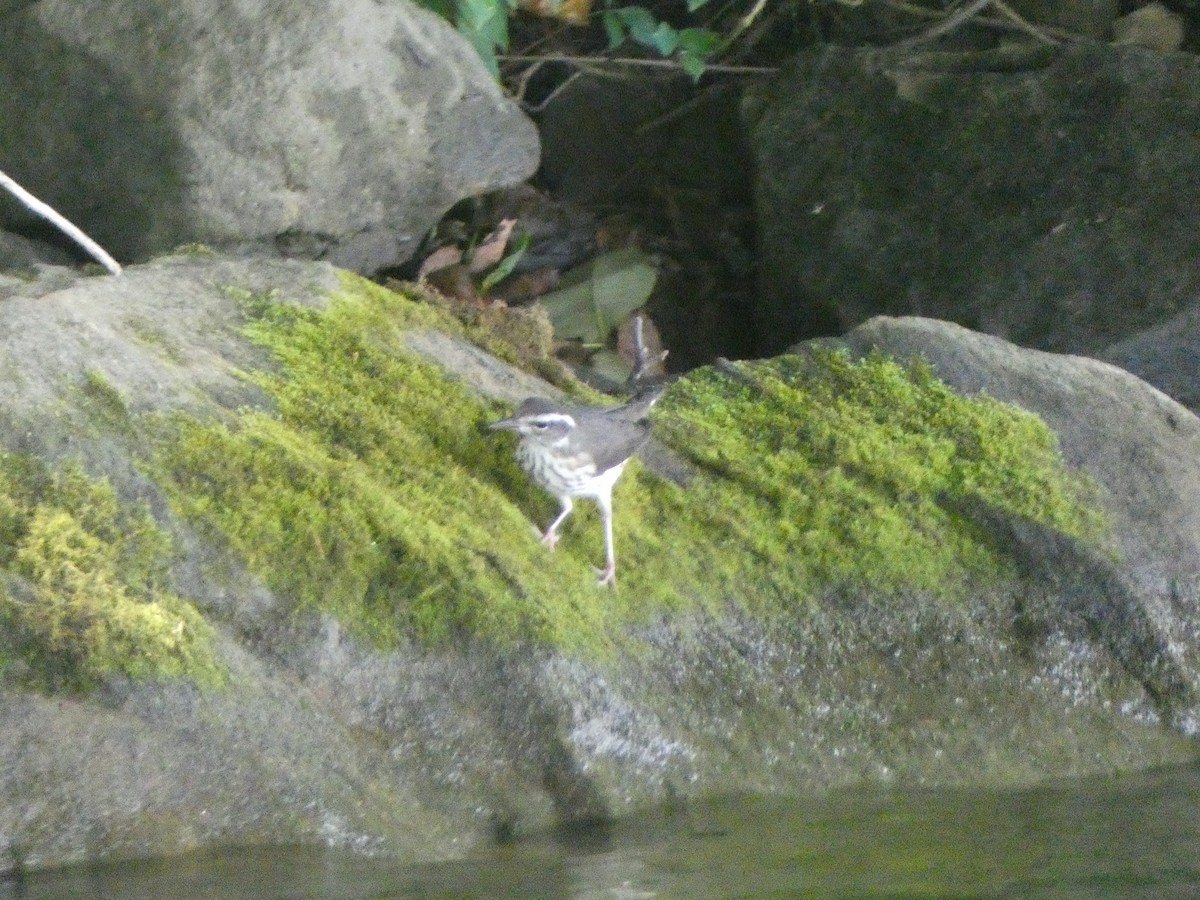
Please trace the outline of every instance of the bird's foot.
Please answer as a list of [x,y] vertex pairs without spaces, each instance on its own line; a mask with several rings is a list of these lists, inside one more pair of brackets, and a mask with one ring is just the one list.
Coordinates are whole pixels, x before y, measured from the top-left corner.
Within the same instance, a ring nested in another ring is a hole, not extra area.
[[615,590],[617,586],[615,574],[615,564],[610,564],[604,570],[596,569],[597,579],[597,586],[608,586]]
[[550,529],[540,535],[540,542],[550,550],[553,551],[558,542],[559,538],[557,531],[553,529]]

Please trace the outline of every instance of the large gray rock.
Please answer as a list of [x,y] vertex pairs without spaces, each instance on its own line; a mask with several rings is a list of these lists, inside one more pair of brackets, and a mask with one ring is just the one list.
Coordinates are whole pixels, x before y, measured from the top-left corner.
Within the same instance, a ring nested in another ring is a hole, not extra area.
[[[629,643],[606,658],[456,635],[435,646],[369,647],[327,614],[300,615],[206,528],[176,520],[136,453],[141,412],[178,410],[232,420],[240,408],[265,408],[263,392],[244,376],[272,362],[241,335],[243,292],[321,309],[340,282],[328,264],[196,257],[161,259],[109,279],[44,269],[38,281],[0,281],[0,445],[49,458],[78,457],[113,481],[122,497],[146,498],[179,540],[178,590],[212,622],[231,682],[224,690],[200,691],[186,683],[115,683],[94,695],[61,703],[0,677],[0,868],[124,854],[159,853],[220,844],[322,842],[421,861],[459,854],[488,836],[599,821],[659,802],[716,792],[789,793],[875,780],[902,784],[1027,783],[1040,778],[1178,762],[1194,754],[1197,624],[1186,505],[1199,489],[1188,466],[1200,426],[1190,414],[1110,367],[1035,353],[949,327],[915,325],[862,331],[855,346],[881,342],[900,354],[919,347],[966,389],[1020,387],[1059,429],[1070,459],[1093,465],[1126,543],[1147,575],[1052,533],[978,509],[961,509],[1018,560],[1022,581],[952,603],[915,591],[899,597],[830,585],[825,596],[795,598],[795,616],[766,623],[725,596],[699,611],[638,620]],[[405,345],[494,394],[512,398],[540,388],[454,335],[409,331]],[[129,413],[112,425],[89,404],[88,382],[107,384]],[[484,455],[467,467],[436,439],[448,478],[491,479]],[[1178,503],[1150,491],[1152,478],[1174,468]],[[638,603],[602,594],[595,602]]]
[[862,353],[877,349],[898,358],[924,358],[942,380],[964,393],[982,393],[1035,412],[1057,433],[1065,462],[1094,476],[1118,539],[1118,559],[1104,560],[1024,522],[1005,522],[985,510],[958,510],[980,522],[1026,567],[1032,580],[1051,584],[1058,614],[1080,615],[1123,664],[1171,706],[1178,701],[1177,720],[1190,733],[1200,733],[1200,570],[1200,420],[1188,409],[1130,373],[1102,361],[1030,350],[945,322],[913,317],[875,317],[834,342]]
[[[403,0],[271,3],[266,0],[189,0],[174,2],[44,0],[0,20],[0,79],[7,86],[0,103],[0,159],[6,172],[72,219],[122,261],[140,260],[190,242],[329,260],[358,272],[403,262],[446,208],[464,197],[522,181],[538,167],[538,140],[533,126],[501,92],[472,49],[444,20]],[[0,224],[11,226],[27,220],[15,202],[0,203]]]
[[0,231],[0,273],[9,272],[24,273],[34,271],[39,264],[66,266],[74,261],[70,255],[60,248],[8,232]]
[[1107,348],[1097,356],[1133,373],[1182,403],[1194,412],[1200,412],[1200,302],[1194,302],[1173,316],[1130,335]]
[[1200,63],[1195,56],[1082,43],[1053,48],[1025,46],[976,54],[898,55],[825,46],[805,53],[757,98],[751,138],[756,160],[763,297],[755,316],[762,340],[777,349],[800,337],[848,329],[874,315],[920,315],[946,319],[1038,349],[1091,354],[1176,312],[1200,293],[1200,208],[1193,200],[1200,173]]
[[1067,464],[1089,471],[1104,488],[1103,497],[1120,535],[1124,564],[1137,571],[1188,578],[1200,577],[1200,421],[1191,411],[1140,379],[1111,364],[1084,357],[1060,355],[1019,348],[1006,341],[945,322],[915,317],[875,317],[837,341],[862,352],[875,348],[900,358],[923,357],[931,363],[940,378],[963,393],[982,393],[1036,412],[1058,434]]

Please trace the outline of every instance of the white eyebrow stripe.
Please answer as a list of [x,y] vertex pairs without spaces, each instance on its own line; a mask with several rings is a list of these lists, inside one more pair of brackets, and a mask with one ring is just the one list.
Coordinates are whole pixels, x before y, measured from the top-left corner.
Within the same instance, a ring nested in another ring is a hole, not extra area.
[[568,414],[552,413],[546,413],[531,417],[531,421],[542,423],[547,425],[556,424],[563,424],[572,429],[576,427],[576,422],[574,418]]

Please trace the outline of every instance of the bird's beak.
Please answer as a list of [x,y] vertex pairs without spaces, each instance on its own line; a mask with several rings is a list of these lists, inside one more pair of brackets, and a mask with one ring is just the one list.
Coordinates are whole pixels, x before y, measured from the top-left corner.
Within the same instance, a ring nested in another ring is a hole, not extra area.
[[488,424],[487,428],[491,430],[504,430],[515,431],[518,427],[515,419],[509,418]]

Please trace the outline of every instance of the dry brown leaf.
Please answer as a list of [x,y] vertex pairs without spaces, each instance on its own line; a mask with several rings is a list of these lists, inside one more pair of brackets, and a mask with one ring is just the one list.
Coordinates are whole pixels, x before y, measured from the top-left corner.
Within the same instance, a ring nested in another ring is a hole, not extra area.
[[639,364],[644,365],[644,370],[638,373],[640,378],[661,376],[666,374],[664,348],[660,332],[653,322],[644,312],[640,313],[642,324],[642,351],[645,357],[639,361],[635,335],[635,321],[637,314],[630,316],[619,325],[617,332],[617,351],[633,370],[637,371]]
[[419,268],[417,276],[418,281],[423,279],[432,273],[456,264],[460,262],[463,254],[461,249],[451,244],[439,248],[427,256]]
[[558,285],[560,273],[556,267],[543,267],[535,270],[510,277],[495,287],[491,293],[492,298],[501,299],[511,305],[515,305],[531,301],[552,290]]
[[430,272],[424,281],[439,291],[449,299],[464,303],[481,304],[482,302],[477,289],[466,267],[461,262]]
[[518,0],[518,8],[537,16],[559,20],[568,24],[581,26],[587,24],[591,8],[591,0],[543,0]]
[[469,270],[472,274],[477,274],[495,266],[504,258],[510,236],[516,223],[516,219],[504,219],[475,249],[470,261]]

